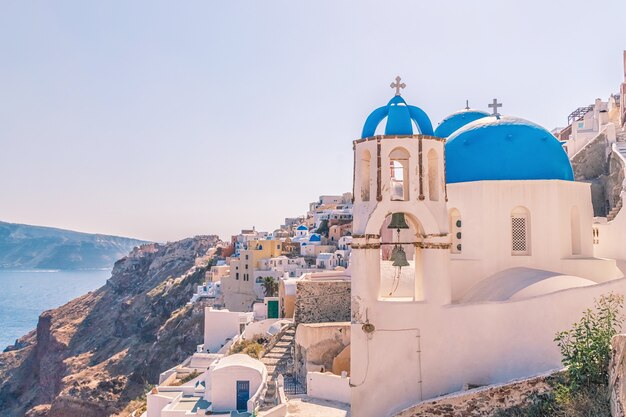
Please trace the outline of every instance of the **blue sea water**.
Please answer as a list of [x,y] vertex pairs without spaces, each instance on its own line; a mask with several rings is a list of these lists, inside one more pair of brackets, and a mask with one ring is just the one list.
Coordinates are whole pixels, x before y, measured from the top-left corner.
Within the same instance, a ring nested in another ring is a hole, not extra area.
[[61,306],[70,300],[102,286],[111,275],[111,270],[63,271],[26,270],[16,271],[0,270],[0,352],[7,346],[14,343],[16,339],[36,328],[38,317],[43,311]]

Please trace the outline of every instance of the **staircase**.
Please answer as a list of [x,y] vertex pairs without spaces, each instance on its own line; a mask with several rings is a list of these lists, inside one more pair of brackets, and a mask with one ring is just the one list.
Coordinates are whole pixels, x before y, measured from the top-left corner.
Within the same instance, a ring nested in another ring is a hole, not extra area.
[[[622,158],[623,164],[625,167],[624,169],[626,170],[626,132],[617,132],[617,142],[615,145],[615,150],[619,153]],[[616,217],[623,205],[623,201],[620,197],[619,200],[607,215],[607,221],[612,221]]]
[[624,133],[624,140],[625,142],[620,142],[616,143],[616,147],[618,152],[623,156],[626,158],[626,137],[626,133]]
[[289,371],[290,377],[293,370],[293,358],[292,353],[295,340],[295,326],[290,326],[280,335],[278,340],[273,347],[270,348],[261,359],[268,371],[267,382],[267,389],[265,397],[265,403],[263,408],[270,408],[277,404],[277,400],[276,383],[278,375],[282,373],[286,380],[288,376],[284,374]]

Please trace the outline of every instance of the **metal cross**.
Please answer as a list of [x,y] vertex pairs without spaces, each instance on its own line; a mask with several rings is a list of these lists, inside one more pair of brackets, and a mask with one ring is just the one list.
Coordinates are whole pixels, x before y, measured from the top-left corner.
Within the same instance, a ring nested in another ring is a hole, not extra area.
[[391,88],[395,88],[396,90],[395,96],[399,96],[401,95],[400,90],[406,88],[406,84],[400,82],[402,77],[398,76],[395,79],[396,82],[394,84],[393,81],[390,85]]
[[465,110],[469,110],[470,109],[469,105],[469,101],[467,99],[466,101],[466,105]]
[[493,108],[493,112],[492,115],[498,117],[496,116],[500,116],[500,115],[497,108],[502,107],[502,103],[498,103],[497,101],[498,100],[494,98],[492,104],[488,104],[489,109],[490,108]]

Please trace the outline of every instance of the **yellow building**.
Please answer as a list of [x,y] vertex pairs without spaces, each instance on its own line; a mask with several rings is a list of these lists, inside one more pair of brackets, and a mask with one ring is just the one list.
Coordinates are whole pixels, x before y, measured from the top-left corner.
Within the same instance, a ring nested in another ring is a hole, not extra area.
[[232,257],[230,263],[230,274],[222,279],[222,291],[224,295],[224,299],[225,307],[231,311],[252,311],[252,304],[258,300],[255,289],[254,271],[260,268],[260,260],[276,257],[282,255],[283,248],[281,241],[275,240],[255,240],[247,243],[247,248],[240,250],[240,254],[238,258]]

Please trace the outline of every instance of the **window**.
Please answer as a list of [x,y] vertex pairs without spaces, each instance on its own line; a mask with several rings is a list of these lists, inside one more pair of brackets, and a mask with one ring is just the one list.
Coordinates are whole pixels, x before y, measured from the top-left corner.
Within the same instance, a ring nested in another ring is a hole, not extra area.
[[578,208],[575,205],[571,210],[571,243],[572,255],[581,255],[581,236],[580,217]]
[[511,214],[511,231],[512,255],[525,256],[530,255],[530,218],[528,210],[523,207],[516,207]]
[[462,232],[461,230],[462,226],[462,222],[460,212],[456,209],[452,209],[450,213],[450,225],[449,227],[451,235],[451,253],[456,254],[462,253]]
[[246,261],[247,260],[249,259],[249,255],[246,254],[245,257]]
[[361,164],[360,174],[361,178],[361,201],[370,201],[370,189],[371,165],[371,156],[370,152],[366,150],[362,155]]
[[239,280],[239,275],[238,271],[235,275],[235,279],[238,280]]
[[578,125],[578,129],[584,129],[584,122],[579,122]]
[[395,148],[390,154],[390,187],[389,185],[390,193],[390,199],[393,201],[409,201],[409,152],[402,148]]
[[438,159],[437,152],[432,148],[428,153],[428,175],[429,199],[432,201],[439,201],[439,186],[438,163]]

